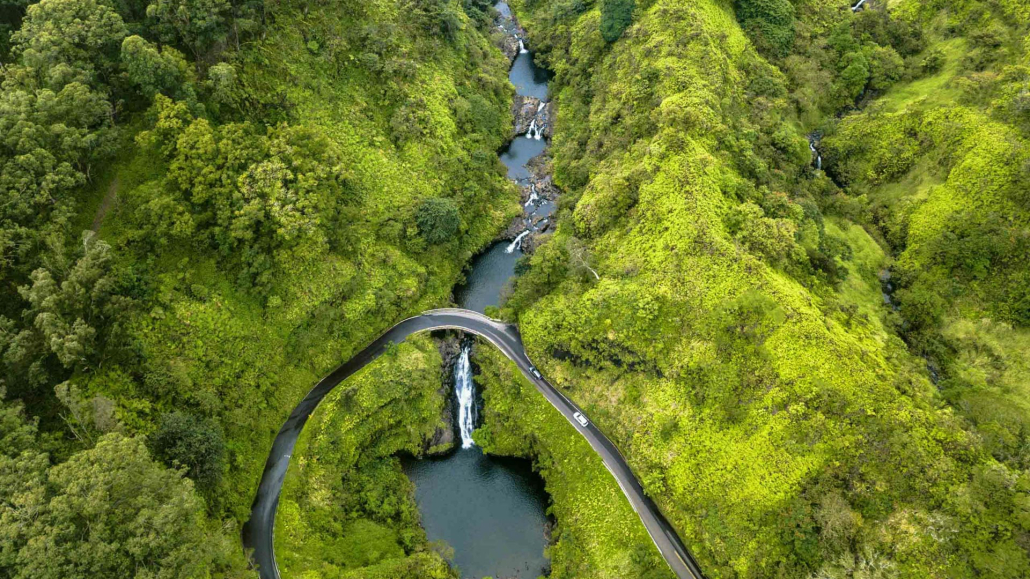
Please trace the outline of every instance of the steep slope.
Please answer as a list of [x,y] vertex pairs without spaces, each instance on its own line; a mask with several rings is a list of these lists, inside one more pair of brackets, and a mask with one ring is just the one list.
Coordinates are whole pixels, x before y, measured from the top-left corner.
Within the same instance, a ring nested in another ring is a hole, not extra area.
[[[989,574],[1025,567],[1022,474],[999,465],[935,392],[928,374],[884,323],[876,277],[882,255],[867,234],[844,219],[822,215],[838,202],[835,185],[809,167],[811,159],[784,78],[753,49],[726,2],[661,0],[636,5],[632,24],[610,45],[603,38],[605,10],[619,3],[526,2],[519,5],[535,47],[547,47],[547,63],[556,73],[558,116],[554,145],[555,178],[566,191],[557,233],[533,255],[504,312],[518,320],[532,356],[623,448],[644,482],[712,577],[849,576],[873,572],[910,577]],[[518,402],[497,409],[542,447],[559,443],[545,428],[518,419],[528,412]],[[576,484],[577,472],[545,471],[550,487]]]

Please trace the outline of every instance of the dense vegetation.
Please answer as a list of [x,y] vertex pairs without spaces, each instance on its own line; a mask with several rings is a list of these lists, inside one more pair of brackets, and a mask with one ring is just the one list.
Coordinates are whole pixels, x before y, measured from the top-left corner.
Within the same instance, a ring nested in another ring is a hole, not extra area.
[[[615,440],[710,577],[911,578],[1023,577],[1030,574],[1030,71],[1030,9],[1017,0],[872,0],[854,12],[850,0],[521,0],[513,3],[542,62],[555,72],[554,179],[563,188],[556,229],[525,263],[501,315],[518,322],[533,359]],[[320,376],[402,316],[447,303],[464,266],[521,209],[495,153],[511,130],[506,62],[491,42],[493,12],[483,0],[391,0],[303,3],[248,0],[0,0],[0,577],[234,577],[248,574],[238,541],[271,439],[296,401]],[[445,546],[428,544],[396,453],[422,453],[443,411],[441,356],[430,337],[402,344],[329,397],[303,433],[282,500],[276,533],[283,572],[308,578],[452,577]],[[670,577],[616,485],[591,450],[496,351],[476,349],[487,408],[476,440],[490,452],[533,457],[554,501],[553,578]],[[815,135],[825,171],[815,168],[806,135]]]
[[[294,404],[318,377],[399,317],[446,303],[465,262],[501,229],[519,206],[495,154],[510,130],[505,61],[489,42],[484,5],[436,0],[349,2],[318,5],[227,0],[130,2],[98,0],[43,0],[37,3],[0,2],[0,386],[4,393],[0,429],[0,577],[220,577],[246,574],[239,536],[272,438]],[[330,473],[360,467],[331,498],[346,508],[313,508],[323,494],[284,499],[281,539],[313,527],[347,551],[334,560],[286,559],[289,570],[334,576],[447,576],[451,573],[420,530],[409,486],[391,455],[402,448],[414,452],[439,419],[439,355],[422,342],[412,371],[395,376],[393,392],[363,382],[371,429],[351,431],[345,458],[323,457]],[[304,521],[289,516],[297,503],[309,509]],[[408,345],[390,360],[413,356]]]
[[[1028,10],[1016,1],[870,2],[854,13],[848,2],[673,0],[636,3],[632,23],[612,42],[603,2],[521,0],[517,10],[550,69],[559,113],[553,145],[555,179],[563,189],[558,229],[528,261],[502,314],[519,322],[532,357],[614,438],[711,577],[1019,577],[1030,573],[1027,456],[1027,305],[1028,245],[1026,120]],[[485,439],[496,450],[538,456],[562,531],[553,553],[557,577],[645,576],[652,571],[646,557],[633,558],[632,540],[599,541],[598,519],[623,525],[628,514],[590,502],[604,490],[584,491],[584,473],[569,467],[568,433],[548,423],[527,388],[501,367],[488,382]],[[819,133],[826,172],[816,169],[804,135]],[[497,366],[490,356],[479,355],[484,369]],[[895,292],[882,296],[881,275]]]

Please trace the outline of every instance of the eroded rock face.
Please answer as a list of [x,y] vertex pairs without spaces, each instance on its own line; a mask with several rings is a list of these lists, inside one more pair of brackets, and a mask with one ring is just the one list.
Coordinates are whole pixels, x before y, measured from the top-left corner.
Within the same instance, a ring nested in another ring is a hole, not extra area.
[[509,67],[520,53],[524,46],[520,44],[520,39],[524,40],[526,37],[526,33],[510,10],[503,10],[496,22],[499,35],[495,36],[495,43],[509,61]]
[[514,35],[506,33],[502,35],[497,44],[501,51],[508,60],[510,66],[518,55],[520,51],[518,38]]
[[423,451],[426,456],[434,456],[446,454],[454,448],[457,439],[454,421],[454,406],[455,402],[451,385],[454,367],[461,350],[460,339],[456,334],[449,333],[442,338],[435,340],[443,361],[441,371],[443,375],[442,384],[439,392],[445,401],[440,417],[440,421],[433,435],[425,441]]
[[514,118],[516,135],[524,135],[533,130],[533,136],[547,138],[551,137],[552,125],[552,103],[542,101],[534,97],[528,96],[516,95],[511,110]]

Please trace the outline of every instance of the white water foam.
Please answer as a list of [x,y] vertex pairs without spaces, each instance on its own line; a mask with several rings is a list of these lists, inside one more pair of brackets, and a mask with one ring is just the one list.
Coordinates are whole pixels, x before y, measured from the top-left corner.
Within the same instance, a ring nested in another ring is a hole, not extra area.
[[473,381],[469,357],[472,343],[463,344],[459,359],[454,371],[455,383],[455,393],[459,407],[458,420],[463,449],[471,448],[475,445],[472,436],[475,427],[476,413],[475,387]]
[[517,249],[521,249],[522,239],[531,232],[527,229],[519,234],[509,245],[505,250],[505,254],[511,254]]

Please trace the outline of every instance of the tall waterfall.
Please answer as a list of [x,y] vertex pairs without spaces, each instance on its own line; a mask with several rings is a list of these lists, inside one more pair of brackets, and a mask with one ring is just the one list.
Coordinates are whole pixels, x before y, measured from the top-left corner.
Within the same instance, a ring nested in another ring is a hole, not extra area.
[[471,342],[466,342],[462,347],[460,356],[454,371],[455,385],[455,394],[459,405],[458,420],[462,444],[462,448],[470,448],[475,445],[472,436],[475,425],[477,413],[475,392],[469,356],[472,346]]

